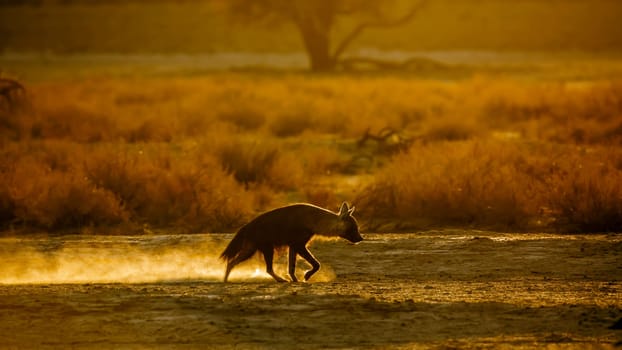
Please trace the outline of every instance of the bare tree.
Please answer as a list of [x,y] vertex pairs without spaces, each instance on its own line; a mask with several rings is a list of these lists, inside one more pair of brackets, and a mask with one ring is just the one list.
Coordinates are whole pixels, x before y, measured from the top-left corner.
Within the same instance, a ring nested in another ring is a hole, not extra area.
[[[338,66],[342,56],[349,46],[366,30],[372,28],[384,28],[402,25],[413,19],[416,15],[427,2],[427,0],[419,0],[403,14],[396,18],[392,18],[383,11],[391,1],[365,0],[230,0],[226,2],[231,13],[235,16],[241,16],[247,19],[255,20],[268,18],[284,20],[292,22],[298,30],[309,58],[311,70],[317,72],[334,70]],[[331,40],[336,22],[345,17],[359,18],[360,22],[333,47]]]

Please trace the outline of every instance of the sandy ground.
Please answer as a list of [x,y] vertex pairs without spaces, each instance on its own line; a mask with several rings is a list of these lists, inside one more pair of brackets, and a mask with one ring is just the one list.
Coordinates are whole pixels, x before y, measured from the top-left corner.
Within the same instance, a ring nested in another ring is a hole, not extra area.
[[[527,234],[515,235],[468,231],[445,231],[395,235],[363,235],[367,240],[353,247],[344,241],[315,241],[310,249],[323,264],[322,269],[311,283],[276,284],[264,274],[258,260],[250,262],[233,271],[231,284],[220,283],[224,267],[216,256],[232,236],[226,235],[123,237],[67,237],[19,239],[0,238],[0,348],[202,348],[231,349],[353,348],[394,349],[427,348],[614,348],[622,339],[622,331],[608,328],[622,316],[622,235],[566,236]],[[277,271],[284,275],[285,261],[281,256]],[[300,261],[298,271],[300,275],[307,266]]]

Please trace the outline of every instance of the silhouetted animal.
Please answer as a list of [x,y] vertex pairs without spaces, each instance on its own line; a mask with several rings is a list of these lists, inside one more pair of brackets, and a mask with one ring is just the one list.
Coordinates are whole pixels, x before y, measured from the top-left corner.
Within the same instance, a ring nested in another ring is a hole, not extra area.
[[320,264],[308,250],[306,245],[315,234],[326,236],[336,236],[341,237],[353,243],[357,243],[363,240],[359,232],[358,225],[352,214],[355,207],[349,208],[345,201],[341,207],[338,214],[310,204],[297,204],[275,209],[260,215],[239,229],[235,236],[221,255],[221,258],[227,262],[224,280],[226,282],[231,271],[236,265],[250,258],[258,251],[263,254],[266,265],[266,270],[277,282],[287,282],[283,278],[275,274],[273,270],[273,256],[275,248],[284,247],[289,247],[289,274],[293,282],[298,282],[295,274],[296,258],[298,254],[311,264],[312,268],[304,274],[305,281],[320,269]]

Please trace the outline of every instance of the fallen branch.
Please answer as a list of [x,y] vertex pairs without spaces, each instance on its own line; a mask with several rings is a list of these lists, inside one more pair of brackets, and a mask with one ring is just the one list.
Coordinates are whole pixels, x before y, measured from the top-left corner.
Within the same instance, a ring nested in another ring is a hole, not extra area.
[[357,147],[362,148],[370,141],[374,141],[377,145],[377,149],[378,153],[387,154],[392,154],[405,151],[411,146],[414,140],[404,136],[393,129],[388,127],[385,127],[376,134],[371,133],[369,127],[364,134],[357,142]]

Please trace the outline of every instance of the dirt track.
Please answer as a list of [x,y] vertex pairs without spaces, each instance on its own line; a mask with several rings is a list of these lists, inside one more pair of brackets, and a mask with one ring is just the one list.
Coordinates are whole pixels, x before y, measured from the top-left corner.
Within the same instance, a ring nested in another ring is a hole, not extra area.
[[[400,235],[365,235],[366,241],[354,247],[342,241],[313,242],[311,250],[324,265],[312,283],[276,284],[259,271],[257,262],[250,262],[232,274],[233,283],[220,283],[223,267],[215,257],[231,236],[221,235],[127,237],[69,237],[30,239],[0,239],[0,260],[3,264],[0,280],[0,342],[3,348],[243,348],[386,348],[449,347],[472,348],[509,346],[566,348],[609,347],[622,340],[622,330],[607,329],[622,316],[622,235],[599,236],[511,235],[468,231],[453,231]],[[284,275],[284,262],[281,258],[278,272]],[[299,262],[299,275],[305,266]]]

